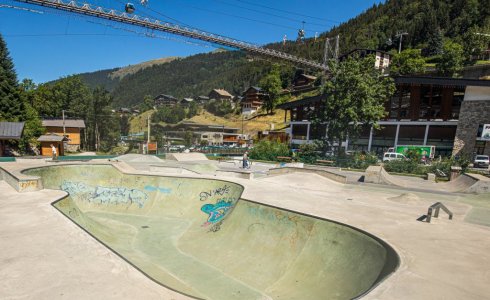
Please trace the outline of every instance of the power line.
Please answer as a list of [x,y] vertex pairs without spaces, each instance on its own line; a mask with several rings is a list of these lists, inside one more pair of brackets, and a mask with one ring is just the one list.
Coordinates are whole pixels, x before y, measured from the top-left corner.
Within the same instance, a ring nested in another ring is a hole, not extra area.
[[279,27],[295,30],[299,29],[294,27],[293,27],[265,21],[236,15],[224,12],[212,10],[192,5],[179,3],[179,5],[181,5],[189,7],[194,9],[208,12],[216,14],[224,15],[232,17],[246,20],[265,24],[274,26]]
[[[219,2],[227,5],[232,6],[251,11],[256,12],[267,15],[292,21],[301,23],[303,20],[292,18],[285,16],[283,16],[255,9],[229,3],[219,0],[214,0],[215,2]],[[319,26],[323,28],[327,27],[326,26],[325,24],[321,24],[313,22],[304,22],[310,25]]]
[[341,22],[334,20],[317,17],[299,13],[282,9],[272,7],[247,1],[241,0],[234,0],[236,1],[248,4],[249,5],[257,6],[273,10],[296,15],[309,18],[333,23],[340,24]]
[[10,37],[46,37],[65,36],[133,36],[135,35],[125,34],[115,34],[95,33],[47,33],[45,34],[3,34],[3,36]]

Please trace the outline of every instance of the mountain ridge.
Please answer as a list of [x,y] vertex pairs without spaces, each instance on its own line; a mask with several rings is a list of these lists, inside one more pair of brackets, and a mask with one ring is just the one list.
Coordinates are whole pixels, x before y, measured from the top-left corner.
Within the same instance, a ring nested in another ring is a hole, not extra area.
[[[376,4],[357,16],[321,34],[318,40],[311,38],[299,43],[292,41],[272,43],[264,46],[315,61],[322,61],[325,37],[340,35],[340,49],[343,54],[355,48],[371,48],[388,51],[392,49],[396,51],[398,42],[395,38],[397,32],[402,30],[408,33],[403,39],[403,48],[424,48],[430,36],[440,31],[445,38],[464,43],[464,35],[472,28],[490,28],[490,7],[487,0],[389,0],[384,3]],[[178,97],[194,97],[200,95],[206,95],[214,88],[224,88],[233,94],[240,94],[248,85],[256,85],[277,60],[249,55],[239,51],[217,51],[203,53],[177,59],[161,64],[151,64],[147,67],[137,69],[120,78],[109,75],[118,71],[122,68],[79,74],[89,86],[102,85],[114,95],[116,106],[134,106],[142,102],[146,95],[153,97],[159,94],[168,94]],[[284,85],[288,85],[297,70],[302,68],[282,61],[281,75]],[[305,69],[308,73],[316,75],[317,71]],[[385,43],[390,39],[395,42],[391,45]]]

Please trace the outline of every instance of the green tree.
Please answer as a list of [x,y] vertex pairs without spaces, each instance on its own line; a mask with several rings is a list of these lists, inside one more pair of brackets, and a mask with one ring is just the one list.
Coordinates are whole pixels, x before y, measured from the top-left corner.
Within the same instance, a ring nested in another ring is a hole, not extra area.
[[19,143],[19,147],[23,153],[25,150],[27,153],[32,154],[34,149],[38,146],[37,138],[44,133],[44,129],[40,118],[37,111],[32,107],[33,100],[35,97],[35,90],[36,86],[31,79],[24,79],[20,85],[21,95],[22,95],[23,111],[22,115],[21,120],[25,122],[23,134],[21,139]]
[[62,110],[69,111],[73,114],[78,114],[85,111],[86,106],[92,96],[91,91],[85,84],[79,76],[69,76],[60,79],[54,83],[41,84],[37,88],[33,100],[33,107],[38,111],[41,116],[61,118],[62,114]]
[[14,65],[8,51],[7,46],[0,34],[0,120],[13,121],[20,121],[22,114],[22,101],[19,88],[18,90],[17,76],[14,69]]
[[439,55],[443,53],[443,34],[440,28],[438,28],[434,31],[429,33],[428,40],[428,44],[426,48],[424,49],[426,53],[424,55],[430,56]]
[[109,92],[101,87],[97,87],[92,91],[91,104],[88,108],[89,115],[88,116],[88,128],[92,133],[93,149],[96,151],[102,151],[106,152],[116,145],[120,137],[120,124],[117,115],[113,114],[109,106],[113,103],[113,99]]
[[372,125],[378,127],[377,122],[385,115],[384,105],[385,101],[394,93],[395,88],[393,79],[381,75],[380,71],[374,68],[374,57],[369,57],[362,59],[350,58],[337,65],[332,66],[332,79],[326,83],[323,91],[324,99],[322,103],[322,108],[314,121],[314,125],[325,125],[327,134],[324,145],[333,144],[334,141],[338,142],[338,149],[340,154],[340,146],[347,136],[351,138],[357,136],[363,125]]
[[31,105],[33,97],[33,90],[35,86],[31,80],[24,80],[21,85],[18,84],[13,62],[10,57],[7,47],[1,35],[0,36],[0,121],[4,120],[9,121],[21,121],[25,122],[24,129],[21,139],[18,143],[19,149],[21,153],[32,153],[32,149],[36,147],[37,143],[37,137],[43,133],[43,128],[37,112]]
[[490,32],[490,31],[484,28],[482,29],[476,26],[475,26],[463,34],[462,38],[463,44],[464,58],[466,62],[470,62],[474,60],[475,56],[479,56],[482,52],[490,42],[490,37],[481,34],[485,32]]
[[144,98],[143,103],[140,104],[140,108],[141,112],[144,112],[150,110],[154,108],[154,101],[151,95],[145,95]]
[[128,116],[127,116],[123,114],[120,118],[119,121],[120,125],[121,135],[127,136],[129,134],[130,126],[129,120]]
[[213,99],[213,100],[208,101],[205,106],[205,109],[209,112],[218,116],[224,116],[229,113],[233,112],[233,108],[230,102],[231,101],[218,101]]
[[198,114],[198,112],[199,108],[197,103],[193,101],[192,101],[189,106],[187,114],[187,118],[191,118],[196,115]]
[[459,44],[449,40],[444,43],[443,53],[440,60],[436,65],[436,68],[441,75],[453,77],[462,69],[464,60],[464,54],[463,47]]
[[193,132],[191,131],[185,131],[184,136],[184,144],[186,147],[190,147],[193,143]]
[[268,95],[265,101],[264,106],[268,114],[272,114],[274,110],[277,103],[277,98],[282,90],[282,85],[280,72],[278,66],[274,65],[270,73],[261,79],[259,84],[266,94]]
[[165,107],[165,106],[158,109],[152,116],[152,122],[156,123],[161,122],[163,122],[171,124],[175,124],[181,121],[185,118],[186,114],[184,108],[179,105],[176,105],[172,107]]
[[395,54],[391,63],[390,68],[390,73],[397,75],[402,75],[413,74],[424,73],[425,69],[425,60],[422,58],[420,49],[407,49],[398,54]]

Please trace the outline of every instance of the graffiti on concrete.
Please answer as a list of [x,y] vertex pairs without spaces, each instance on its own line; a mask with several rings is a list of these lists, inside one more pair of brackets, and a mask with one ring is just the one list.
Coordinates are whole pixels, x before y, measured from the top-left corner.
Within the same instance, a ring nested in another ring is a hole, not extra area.
[[72,196],[92,203],[119,205],[130,205],[134,204],[141,208],[143,207],[148,200],[148,195],[140,190],[121,187],[115,187],[93,186],[80,182],[63,181],[61,188]]
[[205,201],[209,199],[210,197],[218,195],[218,196],[222,196],[229,193],[230,191],[230,186],[226,185],[222,186],[224,187],[220,187],[213,190],[199,192],[201,193],[199,195],[200,201]]
[[[206,204],[201,207],[201,211],[208,214],[208,218],[206,222],[201,227],[206,227],[210,225],[215,225],[221,222],[226,216],[234,205],[234,199],[230,198],[224,198],[218,200],[216,204]],[[219,230],[219,224],[218,229],[213,231]]]
[[143,188],[147,191],[154,192],[158,192],[166,194],[170,194],[172,190],[171,188],[157,187],[148,185]]
[[29,189],[37,189],[38,187],[38,182],[35,180],[29,180],[27,181],[19,181],[19,183],[18,183],[20,191],[23,191]]

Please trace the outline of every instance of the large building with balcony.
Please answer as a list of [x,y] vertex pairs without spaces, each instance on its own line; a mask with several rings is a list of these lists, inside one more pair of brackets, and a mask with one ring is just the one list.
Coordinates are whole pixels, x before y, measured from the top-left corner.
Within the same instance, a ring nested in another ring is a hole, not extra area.
[[[490,80],[445,78],[412,76],[410,77],[395,77],[396,91],[394,95],[385,102],[386,116],[378,124],[382,127],[378,130],[366,126],[359,136],[343,142],[343,146],[347,146],[349,150],[371,151],[380,154],[389,148],[398,145],[436,145],[436,155],[454,155],[462,153],[473,154],[490,154],[490,141],[486,141],[481,135],[484,124],[490,124]],[[316,112],[321,109],[323,99],[321,95],[283,104],[278,107],[290,114],[290,126],[288,130],[290,137],[290,142],[294,147],[321,138],[325,133],[324,127],[313,124],[311,121]]]

